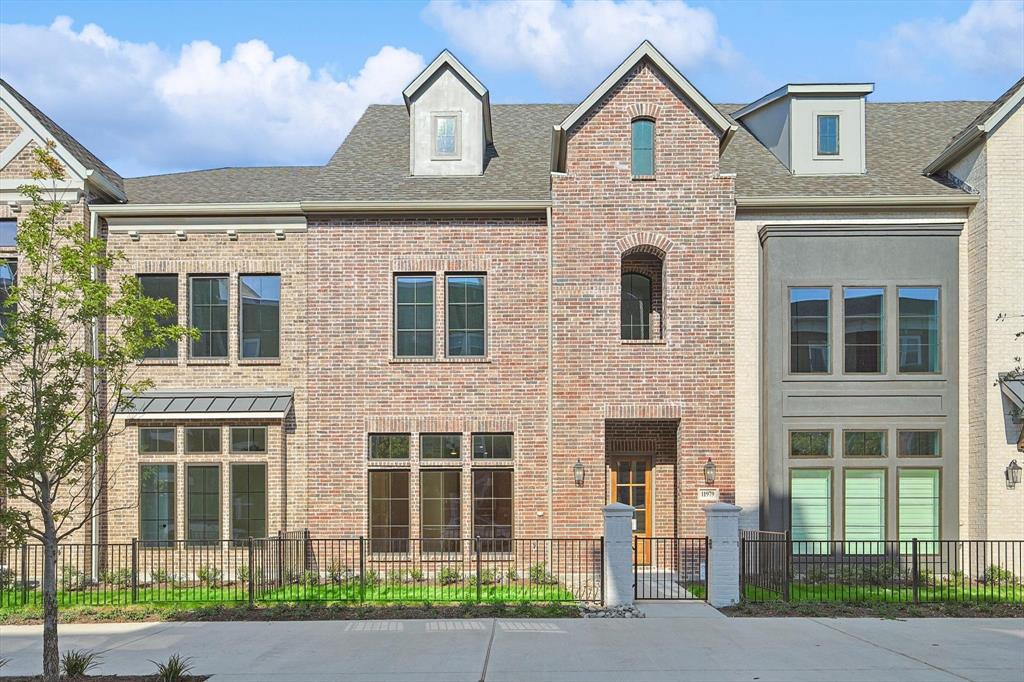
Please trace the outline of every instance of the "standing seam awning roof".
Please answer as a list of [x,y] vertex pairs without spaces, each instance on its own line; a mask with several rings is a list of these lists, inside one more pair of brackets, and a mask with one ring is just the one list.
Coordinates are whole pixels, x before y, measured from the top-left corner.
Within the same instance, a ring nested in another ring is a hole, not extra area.
[[161,419],[184,418],[191,419],[252,418],[283,419],[290,410],[293,400],[293,391],[289,389],[252,390],[244,389],[220,389],[216,390],[194,390],[150,391],[130,399],[130,403],[116,414],[124,418],[145,419]]

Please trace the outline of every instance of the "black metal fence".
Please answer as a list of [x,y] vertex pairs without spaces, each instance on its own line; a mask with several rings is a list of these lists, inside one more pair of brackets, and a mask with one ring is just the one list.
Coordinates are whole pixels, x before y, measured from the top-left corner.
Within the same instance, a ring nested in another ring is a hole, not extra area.
[[1024,540],[1008,540],[810,541],[790,539],[787,534],[761,531],[740,531],[741,596],[747,601],[874,602],[926,603],[931,602],[1024,603]]
[[[370,541],[366,538],[314,538],[300,531],[267,538],[219,541],[61,545],[56,560],[58,599],[62,605],[111,605],[141,603],[284,602],[601,602],[603,592],[603,539],[562,538],[490,540],[468,539]],[[41,603],[43,553],[41,544],[0,549],[0,606]]]
[[708,542],[706,537],[685,538],[681,537],[635,537],[633,545],[634,595],[636,599],[657,600],[705,600],[707,594]]

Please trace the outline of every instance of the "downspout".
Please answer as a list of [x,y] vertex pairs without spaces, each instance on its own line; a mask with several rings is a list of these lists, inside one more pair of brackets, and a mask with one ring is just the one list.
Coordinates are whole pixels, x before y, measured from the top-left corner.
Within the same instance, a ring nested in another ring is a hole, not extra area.
[[547,497],[547,537],[553,537],[553,388],[553,242],[552,209],[549,205],[546,209],[547,235],[547,263],[548,275],[547,298],[547,405],[547,470],[548,474]]
[[[96,502],[98,494],[98,452],[94,451],[91,462],[90,501],[90,508],[92,515],[90,522],[90,538],[92,546],[91,557],[91,580],[97,580],[99,571],[98,560],[98,545],[99,519],[96,511]],[[98,358],[99,354],[98,336],[99,332],[99,318],[92,318],[91,350],[94,358]],[[99,383],[94,369],[90,374],[93,387],[94,416],[99,414],[99,399],[98,395]],[[95,239],[98,235],[98,215],[90,210],[90,238]],[[91,279],[95,282],[98,278],[98,270],[94,265],[91,270]],[[88,195],[83,193],[83,205],[88,211]]]

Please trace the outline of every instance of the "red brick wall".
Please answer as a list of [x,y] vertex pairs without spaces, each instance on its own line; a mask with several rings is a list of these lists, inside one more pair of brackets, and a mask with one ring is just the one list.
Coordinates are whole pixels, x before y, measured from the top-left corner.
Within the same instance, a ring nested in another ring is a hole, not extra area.
[[[678,533],[703,533],[703,511],[696,501],[696,488],[703,485],[702,467],[709,455],[717,464],[723,501],[733,500],[733,229],[735,220],[733,179],[719,176],[719,140],[697,111],[656,72],[642,63],[568,133],[566,174],[552,177],[554,244],[554,446],[553,484],[555,535],[591,535],[601,532],[600,506],[605,502],[605,476],[589,474],[582,489],[574,485],[571,468],[578,457],[595,474],[605,469],[605,419],[630,417],[678,419],[677,448]],[[619,341],[620,265],[623,245],[633,233],[649,233],[670,244],[664,263],[664,342],[640,344]],[[634,182],[630,170],[631,113],[640,103],[656,110],[656,179]],[[660,460],[655,474],[661,496],[665,477]]]

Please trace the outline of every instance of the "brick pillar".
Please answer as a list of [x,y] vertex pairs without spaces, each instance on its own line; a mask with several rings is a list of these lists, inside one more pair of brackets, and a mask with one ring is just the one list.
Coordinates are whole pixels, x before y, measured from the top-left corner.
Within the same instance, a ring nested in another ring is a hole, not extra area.
[[604,525],[604,583],[603,588],[604,603],[607,607],[632,604],[634,600],[632,560],[632,522],[634,507],[619,503],[612,503],[603,507]]
[[739,516],[741,508],[731,504],[719,502],[705,506],[707,534],[710,542],[708,580],[708,600],[711,605],[717,607],[737,604],[740,598],[739,587]]

